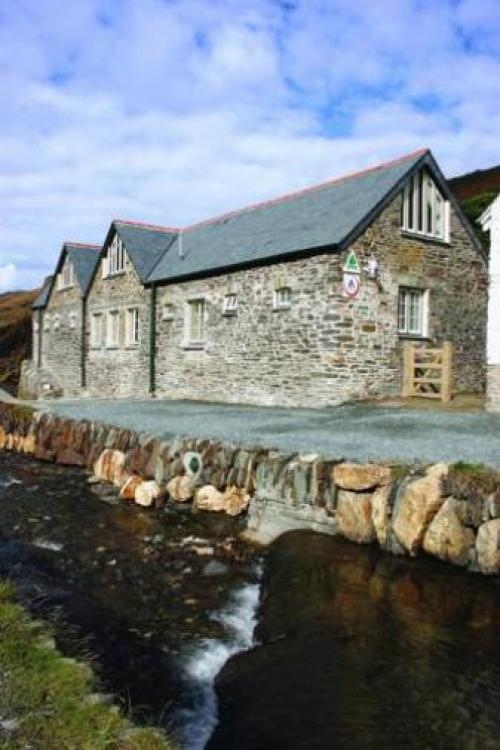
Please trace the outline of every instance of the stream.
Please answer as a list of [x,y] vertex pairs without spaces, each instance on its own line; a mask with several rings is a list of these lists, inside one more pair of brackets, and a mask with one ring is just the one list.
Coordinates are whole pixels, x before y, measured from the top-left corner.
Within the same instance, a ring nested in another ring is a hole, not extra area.
[[312,750],[326,748],[466,748],[486,750],[500,747],[500,582],[458,570],[430,559],[413,560],[385,555],[373,546],[363,548],[342,540],[305,531],[287,533],[261,554],[237,539],[244,521],[216,514],[194,512],[189,504],[169,504],[155,512],[118,499],[114,487],[88,483],[87,472],[38,462],[21,455],[0,453],[0,575],[13,578],[28,609],[54,623],[58,645],[64,653],[91,659],[103,692],[113,692],[138,722],[151,722],[166,728],[184,750]]

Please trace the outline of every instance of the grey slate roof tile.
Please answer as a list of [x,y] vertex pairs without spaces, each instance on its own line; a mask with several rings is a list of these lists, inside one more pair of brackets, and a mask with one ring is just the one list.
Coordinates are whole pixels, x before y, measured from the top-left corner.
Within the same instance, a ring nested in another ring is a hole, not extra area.
[[145,282],[148,274],[159,259],[168,249],[176,235],[174,230],[159,228],[149,225],[130,222],[122,220],[114,220],[113,223],[139,276],[141,282]]
[[75,276],[83,297],[87,293],[95,268],[99,260],[100,248],[99,246],[74,243],[65,243],[64,246],[73,265]]
[[48,275],[44,280],[41,291],[32,304],[32,309],[39,309],[45,307],[47,303],[53,279],[53,275]]
[[147,282],[157,282],[270,260],[278,260],[302,251],[331,246],[338,246],[415,166],[428,151],[420,150],[398,160],[271,201],[230,213],[179,231],[168,250],[163,254],[147,278]]

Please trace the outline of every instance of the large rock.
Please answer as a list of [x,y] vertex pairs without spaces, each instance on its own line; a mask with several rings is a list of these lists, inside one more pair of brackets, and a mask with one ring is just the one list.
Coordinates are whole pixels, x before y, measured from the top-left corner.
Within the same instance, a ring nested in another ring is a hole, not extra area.
[[338,494],[336,514],[336,518],[340,532],[347,538],[352,541],[359,543],[370,543],[376,540],[376,534],[372,519],[372,495],[368,493],[353,492],[345,490],[340,490]]
[[124,499],[129,500],[135,500],[135,492],[138,486],[144,481],[143,478],[137,475],[132,475],[127,477],[124,481],[120,490],[119,496]]
[[372,520],[378,543],[382,548],[386,548],[389,542],[391,531],[391,513],[390,498],[392,487],[391,485],[385,485],[378,488],[373,494],[371,502],[372,512]]
[[226,510],[226,499],[225,494],[221,492],[213,485],[206,485],[196,490],[194,498],[194,506],[199,510],[222,512]]
[[234,486],[232,486],[227,488],[224,494],[225,502],[225,512],[231,516],[236,516],[241,514],[247,510],[250,499],[250,496],[244,490]]
[[151,480],[149,481],[142,481],[135,487],[135,502],[142,507],[150,507],[157,504],[159,500],[163,499],[165,492],[155,480]]
[[480,571],[485,574],[496,574],[500,573],[500,519],[493,519],[481,525],[478,530],[476,540],[477,562]]
[[421,548],[425,533],[430,523],[443,504],[444,500],[442,496],[442,483],[448,472],[447,464],[436,464],[429,469],[424,477],[411,482],[406,486],[396,504],[392,527],[396,537],[403,547],[412,555],[416,555]]
[[426,552],[444,561],[448,561],[456,565],[465,567],[470,561],[472,548],[475,540],[474,532],[464,525],[466,513],[466,502],[457,500],[453,498],[447,498],[431,522],[424,536],[423,547]]
[[178,502],[185,502],[192,499],[195,491],[195,482],[190,476],[185,475],[173,477],[167,484],[166,487],[167,492],[171,499]]
[[125,454],[121,451],[108,448],[102,451],[94,465],[94,475],[101,481],[110,482],[118,486],[122,484],[124,477]]
[[345,462],[334,466],[333,475],[334,483],[339,487],[346,490],[357,491],[365,491],[389,483],[391,476],[391,470],[387,467],[374,464],[360,464]]

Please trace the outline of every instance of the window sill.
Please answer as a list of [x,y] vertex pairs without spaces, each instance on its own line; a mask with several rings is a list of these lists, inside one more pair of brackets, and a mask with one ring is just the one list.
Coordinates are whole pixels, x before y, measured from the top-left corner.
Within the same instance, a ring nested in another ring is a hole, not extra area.
[[114,345],[115,344],[111,345],[106,345],[105,348],[107,350],[118,350],[120,347],[118,345]]
[[400,340],[404,340],[411,341],[413,340],[418,341],[424,341],[429,342],[433,339],[427,335],[417,334],[409,334],[398,332],[398,336]]
[[136,344],[127,344],[124,348],[125,350],[130,351],[138,350],[139,349],[139,345],[138,343]]
[[57,290],[59,292],[64,292],[73,288],[74,288],[74,284],[69,284],[71,285],[67,285],[60,287],[58,287]]
[[182,344],[182,349],[187,350],[201,350],[205,349],[205,343],[203,342],[190,342]]
[[400,229],[401,236],[406,237],[412,239],[417,239],[429,243],[436,244],[444,246],[449,247],[451,244],[449,240],[445,240],[441,238],[426,234],[403,229]]
[[223,311],[222,315],[224,316],[222,317],[236,317],[237,315],[237,311],[235,310],[233,311]]
[[117,277],[125,275],[125,270],[121,270],[123,271],[118,271],[113,273],[109,273],[103,278],[106,279],[113,279]]
[[273,308],[273,312],[283,312],[288,311],[291,309],[291,305],[285,305],[281,306],[274,306]]

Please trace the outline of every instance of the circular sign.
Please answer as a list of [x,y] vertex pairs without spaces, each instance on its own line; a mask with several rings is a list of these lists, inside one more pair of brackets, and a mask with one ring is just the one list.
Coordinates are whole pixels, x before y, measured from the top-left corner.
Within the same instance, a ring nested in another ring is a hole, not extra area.
[[355,298],[358,296],[360,288],[360,278],[358,274],[344,273],[343,283],[344,295],[349,298]]

